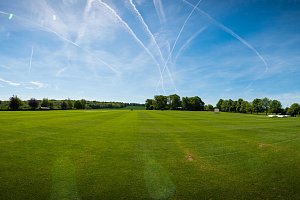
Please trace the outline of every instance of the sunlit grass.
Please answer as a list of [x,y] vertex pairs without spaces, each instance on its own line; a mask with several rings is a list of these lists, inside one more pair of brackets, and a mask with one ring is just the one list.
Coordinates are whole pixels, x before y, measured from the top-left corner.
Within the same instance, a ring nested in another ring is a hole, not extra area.
[[251,115],[224,113],[216,114],[209,112],[108,110],[91,112],[83,111],[9,112],[0,112],[0,199],[161,199],[297,199],[300,195],[300,118],[272,119],[262,115]]

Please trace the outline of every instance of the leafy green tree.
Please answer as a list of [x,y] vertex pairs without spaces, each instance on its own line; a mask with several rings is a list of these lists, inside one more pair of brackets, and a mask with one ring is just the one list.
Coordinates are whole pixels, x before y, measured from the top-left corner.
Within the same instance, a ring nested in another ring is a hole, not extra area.
[[83,99],[81,100],[76,100],[74,103],[74,108],[77,109],[85,109],[86,103],[87,102]]
[[252,113],[252,108],[251,104],[247,101],[243,101],[241,102],[240,113],[245,113],[249,112]]
[[236,104],[236,110],[237,112],[241,112],[241,109],[242,103],[244,100],[240,98],[240,100],[239,98]]
[[67,105],[66,101],[62,101],[61,104],[61,109],[66,110],[68,105]]
[[258,113],[263,111],[263,107],[262,100],[257,98],[253,100],[252,104],[253,112],[256,112],[258,115]]
[[214,111],[214,107],[210,104],[204,106],[204,110],[209,111]]
[[169,98],[169,108],[172,110],[178,110],[179,108],[180,106],[181,108],[181,103],[180,96],[176,95],[178,94],[172,94],[174,95],[170,95]]
[[231,112],[237,112],[236,105],[237,105],[237,101],[233,101],[231,107]]
[[72,108],[73,110],[73,104],[72,100],[68,99],[67,102],[67,109],[71,110]]
[[38,108],[39,104],[38,100],[34,99],[36,98],[30,98],[32,99],[28,100],[28,104],[31,108],[33,110],[37,108]]
[[54,103],[51,101],[49,101],[49,108],[52,109],[54,108]]
[[235,109],[233,104],[234,104],[233,100],[229,99],[227,103],[228,103],[227,106],[228,106],[227,109],[228,112],[233,112],[234,110]]
[[189,98],[187,97],[182,97],[182,109],[185,110],[189,110],[190,108]]
[[222,99],[220,99],[216,105],[216,106],[221,112],[222,108],[222,104],[224,100]]
[[265,97],[265,98],[262,99],[262,107],[263,109],[266,113],[267,116],[270,106],[271,100]]
[[154,100],[152,99],[147,99],[145,103],[145,106],[146,110],[153,110],[154,108]]
[[160,95],[156,95],[154,99],[155,99],[154,104],[154,109],[157,110],[164,110],[169,108],[167,108],[168,98],[166,96]]
[[10,97],[9,106],[10,109],[15,110],[19,110],[19,109],[22,104],[21,98],[20,100],[17,96],[12,95],[14,96]]
[[276,114],[280,113],[281,109],[282,109],[282,105],[280,101],[276,100],[272,100],[270,103],[270,108],[269,108],[271,113],[276,113]]
[[226,112],[230,111],[229,110],[229,107],[228,100],[223,100],[221,106],[221,111]]
[[295,116],[300,114],[300,105],[297,103],[293,103],[288,110],[288,114],[292,115],[290,116]]
[[83,108],[82,104],[80,100],[76,100],[74,104],[74,108],[77,109],[83,109]]
[[204,106],[205,104],[200,97],[196,96],[194,97],[183,97],[182,100],[182,107],[184,110],[197,111],[202,111],[204,110]]
[[48,98],[43,98],[41,105],[41,107],[49,107],[49,102]]
[[246,102],[246,112],[247,112],[252,114],[253,110],[253,106],[252,103],[248,102]]
[[[85,99],[81,99],[82,110],[83,109],[87,108],[86,107],[86,100]],[[121,105],[121,107],[122,107],[122,106]]]
[[189,98],[190,108],[190,110],[195,111],[202,111],[204,110],[204,106],[205,104],[200,97],[197,96]]

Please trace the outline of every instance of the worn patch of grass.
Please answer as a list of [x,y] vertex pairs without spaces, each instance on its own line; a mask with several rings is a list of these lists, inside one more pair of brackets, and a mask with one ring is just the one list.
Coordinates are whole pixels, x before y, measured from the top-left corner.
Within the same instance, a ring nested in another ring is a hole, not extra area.
[[209,112],[108,110],[109,111],[60,111],[38,112],[0,112],[0,199],[160,199],[299,199],[300,195],[300,118],[289,118],[285,119],[269,118],[263,115],[251,115],[228,113],[216,114]]

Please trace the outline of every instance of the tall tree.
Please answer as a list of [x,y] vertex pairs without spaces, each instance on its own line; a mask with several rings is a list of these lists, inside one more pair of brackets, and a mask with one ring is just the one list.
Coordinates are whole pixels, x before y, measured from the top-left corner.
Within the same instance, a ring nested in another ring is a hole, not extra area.
[[190,110],[190,108],[189,97],[182,97],[182,109],[185,110]]
[[272,100],[270,104],[270,108],[269,108],[271,113],[276,113],[276,114],[280,113],[281,109],[282,109],[282,105],[280,101],[276,100]]
[[61,104],[61,108],[62,110],[66,110],[67,109],[67,105],[66,101],[62,101]]
[[241,109],[242,103],[244,100],[240,98],[240,100],[239,98],[236,104],[236,110],[237,112],[241,112]]
[[247,112],[252,114],[253,110],[253,106],[252,103],[248,102],[246,102],[246,112]]
[[206,111],[213,111],[214,109],[214,107],[210,104],[206,105],[204,107]]
[[271,100],[266,97],[262,99],[262,107],[263,109],[266,113],[267,116],[270,106]]
[[81,99],[82,110],[83,109],[87,108],[86,107],[86,100],[85,99]]
[[290,116],[295,116],[300,114],[300,105],[297,103],[293,103],[288,110],[288,114],[292,115]]
[[145,103],[145,106],[146,110],[153,110],[154,108],[154,100],[152,99],[147,99]]
[[39,105],[38,99],[37,101],[35,98],[30,98],[32,99],[28,100],[28,104],[31,108],[32,110],[36,109]]
[[168,109],[167,105],[168,99],[166,96],[160,95],[156,95],[154,99],[155,99],[154,106],[155,110],[163,110]]
[[248,113],[246,112],[251,113],[252,113],[252,108],[251,104],[247,101],[243,101],[241,102],[240,113]]
[[68,97],[67,102],[67,109],[73,109],[73,104],[72,99],[71,101]]
[[43,98],[41,105],[41,107],[49,107],[49,102],[48,98]]
[[221,111],[226,112],[228,112],[229,111],[228,100],[223,100],[221,106]]
[[222,104],[224,100],[222,99],[220,99],[216,105],[216,107],[220,110],[222,110],[222,107],[221,109],[222,105]]
[[227,107],[228,105],[227,110],[229,112],[230,112],[234,111],[233,102],[233,100],[229,99],[228,102]]
[[178,110],[179,108],[180,106],[181,108],[181,103],[180,96],[176,95],[178,94],[172,94],[174,95],[170,95],[169,98],[169,108],[172,110]]
[[197,96],[189,98],[190,108],[190,110],[197,111],[202,111],[204,110],[204,106],[205,104],[200,97]]
[[233,101],[232,104],[231,108],[232,110],[230,111],[234,112],[237,112],[237,107],[236,109],[237,103],[237,101]]
[[257,98],[253,100],[252,104],[253,112],[256,112],[258,115],[258,113],[263,111],[263,109],[262,100]]
[[82,104],[80,100],[76,100],[74,104],[74,108],[77,109],[83,109],[83,108]]
[[21,98],[20,100],[17,96],[13,95],[14,96],[10,97],[9,105],[10,109],[14,110],[18,110],[22,104]]

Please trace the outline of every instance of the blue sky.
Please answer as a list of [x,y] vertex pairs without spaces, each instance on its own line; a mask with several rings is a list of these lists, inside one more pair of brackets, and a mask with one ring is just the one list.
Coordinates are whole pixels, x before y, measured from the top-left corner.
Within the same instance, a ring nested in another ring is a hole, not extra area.
[[201,0],[51,0],[0,0],[0,99],[6,100],[15,93],[24,100],[33,97],[40,99],[44,97],[59,99],[69,98],[108,101],[141,102],[158,94],[171,94],[176,93],[182,96],[199,96],[207,103],[215,105],[218,99],[235,99],[242,98],[250,101],[257,97],[267,97],[280,100],[285,107],[294,102],[300,103],[300,0]]

